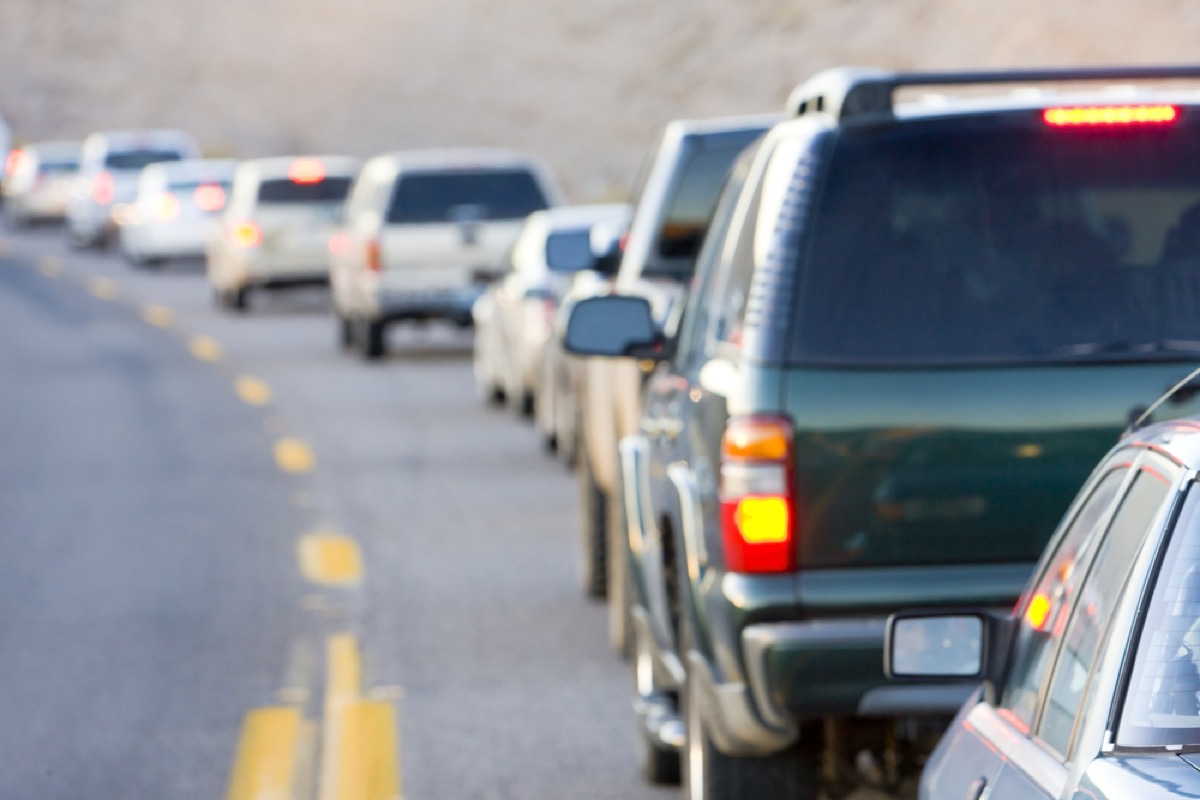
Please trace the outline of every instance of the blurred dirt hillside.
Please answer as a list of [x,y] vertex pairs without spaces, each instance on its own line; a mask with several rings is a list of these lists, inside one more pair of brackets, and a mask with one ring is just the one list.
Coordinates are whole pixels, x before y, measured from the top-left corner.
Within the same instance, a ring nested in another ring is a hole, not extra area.
[[213,154],[244,156],[305,151],[363,154],[415,146],[477,144],[512,146],[540,153],[557,168],[575,201],[610,197],[628,189],[649,145],[664,122],[676,118],[779,109],[791,87],[818,69],[837,64],[935,68],[1200,62],[1200,4],[1194,0],[1007,0],[517,0],[3,0],[0,4],[0,107],[20,140],[81,135],[95,128],[162,124],[189,128]]

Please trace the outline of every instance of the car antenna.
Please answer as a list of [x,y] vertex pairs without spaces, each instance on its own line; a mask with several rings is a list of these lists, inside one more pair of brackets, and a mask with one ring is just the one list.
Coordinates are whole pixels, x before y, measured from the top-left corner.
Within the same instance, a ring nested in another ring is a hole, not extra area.
[[1127,434],[1140,429],[1160,406],[1171,398],[1175,393],[1189,384],[1200,374],[1200,367],[1197,367],[1167,391],[1132,421],[1127,430]]

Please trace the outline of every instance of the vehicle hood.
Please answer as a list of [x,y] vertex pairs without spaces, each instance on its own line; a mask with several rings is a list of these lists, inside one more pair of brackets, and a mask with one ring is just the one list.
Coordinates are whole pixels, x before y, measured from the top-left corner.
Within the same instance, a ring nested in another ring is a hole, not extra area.
[[1101,757],[1088,766],[1076,796],[1080,795],[1098,800],[1126,800],[1131,797],[1140,800],[1156,800],[1160,798],[1200,798],[1200,760],[1196,756],[1162,753]]

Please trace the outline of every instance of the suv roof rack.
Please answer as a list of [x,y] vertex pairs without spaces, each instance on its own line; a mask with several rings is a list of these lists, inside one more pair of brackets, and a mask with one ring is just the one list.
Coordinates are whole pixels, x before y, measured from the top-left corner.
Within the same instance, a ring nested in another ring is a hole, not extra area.
[[821,72],[795,89],[786,101],[785,112],[793,117],[817,113],[830,116],[839,123],[860,123],[883,122],[893,119],[893,94],[898,88],[921,86],[954,86],[1089,81],[1162,80],[1200,78],[1200,65],[1121,67],[910,73],[896,73],[878,69],[851,67],[832,68]]

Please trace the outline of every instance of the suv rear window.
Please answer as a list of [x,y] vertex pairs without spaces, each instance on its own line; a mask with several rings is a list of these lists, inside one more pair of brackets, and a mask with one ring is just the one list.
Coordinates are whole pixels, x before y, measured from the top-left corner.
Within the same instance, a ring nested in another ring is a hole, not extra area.
[[532,174],[525,170],[465,170],[445,173],[418,173],[403,176],[395,186],[387,213],[387,223],[433,223],[520,219],[549,205]]
[[351,177],[329,177],[315,182],[298,183],[290,179],[275,179],[263,181],[259,187],[257,202],[261,204],[296,204],[341,202],[345,199],[352,181]]
[[590,236],[590,228],[571,231],[562,231],[550,234],[546,242],[546,259],[548,267],[552,272],[567,273],[589,268],[594,264],[594,257],[591,249]]
[[814,198],[815,224],[802,275],[792,361],[852,365],[933,363],[1044,362],[1165,357],[1200,353],[1200,138],[1186,120],[1171,126],[1076,129],[1046,127],[1037,111],[967,120],[911,122],[880,129],[843,131],[836,140],[822,194]]
[[181,160],[182,156],[179,152],[168,150],[134,150],[136,151],[109,152],[105,159],[105,168],[119,170],[138,170],[150,164],[155,163]]

